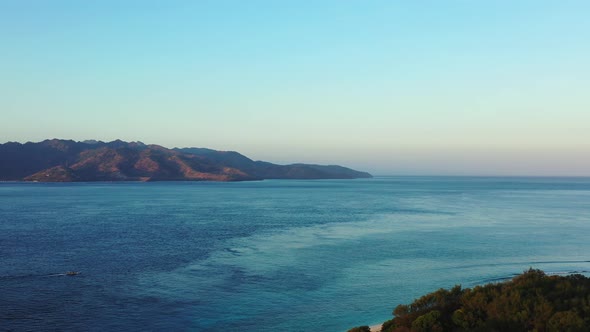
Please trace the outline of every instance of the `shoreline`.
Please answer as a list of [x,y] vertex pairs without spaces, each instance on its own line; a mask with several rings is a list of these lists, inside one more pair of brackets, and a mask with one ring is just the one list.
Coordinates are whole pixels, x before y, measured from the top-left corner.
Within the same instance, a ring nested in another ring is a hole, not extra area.
[[380,324],[372,325],[368,326],[370,327],[370,331],[373,332],[380,332],[383,324],[382,323],[378,323]]

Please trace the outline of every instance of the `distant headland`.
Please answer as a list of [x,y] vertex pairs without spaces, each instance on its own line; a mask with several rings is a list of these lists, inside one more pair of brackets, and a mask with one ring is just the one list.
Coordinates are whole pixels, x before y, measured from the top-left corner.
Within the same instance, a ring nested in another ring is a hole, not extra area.
[[203,148],[178,148],[170,149],[157,145],[149,145],[139,142],[126,142],[119,140],[108,142],[92,140],[79,142],[71,140],[51,139],[36,143],[28,142],[24,144],[13,142],[0,144],[0,181],[76,182],[107,181],[239,181],[273,179],[339,179],[372,178],[371,174],[336,165],[324,165],[302,164],[279,165],[262,161],[254,161],[235,151],[220,151]]

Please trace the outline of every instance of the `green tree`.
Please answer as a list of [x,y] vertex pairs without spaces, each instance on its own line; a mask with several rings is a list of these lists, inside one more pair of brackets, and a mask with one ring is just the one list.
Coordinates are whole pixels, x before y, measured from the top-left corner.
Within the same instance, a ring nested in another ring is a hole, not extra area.
[[555,331],[574,332],[590,331],[590,279],[582,275],[558,276],[548,276],[540,270],[530,269],[510,281],[479,286],[472,289],[461,289],[459,285],[450,290],[440,289],[417,299],[409,305],[398,305],[393,312],[394,318],[383,324],[382,332],[470,331],[524,331],[551,332]]
[[438,320],[441,316],[441,312],[437,310],[433,310],[426,314],[419,316],[417,319],[413,321],[411,327],[413,332],[428,332],[443,331],[443,328]]
[[549,320],[547,323],[547,332],[580,332],[589,330],[585,328],[585,323],[583,319],[574,311],[568,310],[570,311],[563,311],[555,313]]
[[370,327],[368,326],[357,326],[359,327],[355,327],[347,331],[348,332],[371,332]]

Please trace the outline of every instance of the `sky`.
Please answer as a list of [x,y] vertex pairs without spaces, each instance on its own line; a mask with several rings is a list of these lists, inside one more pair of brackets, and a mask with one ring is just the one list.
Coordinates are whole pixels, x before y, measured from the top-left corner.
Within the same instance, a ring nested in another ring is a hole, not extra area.
[[0,0],[0,141],[39,141],[49,138],[141,141],[171,147],[201,147],[238,151],[254,159],[283,163],[301,162],[345,165],[381,175],[590,175],[590,1],[496,0],[398,1],[344,0],[192,1],[110,0],[92,1]]

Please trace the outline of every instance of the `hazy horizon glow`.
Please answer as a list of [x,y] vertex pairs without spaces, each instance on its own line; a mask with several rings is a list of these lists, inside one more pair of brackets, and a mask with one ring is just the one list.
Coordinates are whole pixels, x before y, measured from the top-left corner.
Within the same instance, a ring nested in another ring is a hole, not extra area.
[[300,162],[340,164],[382,174],[519,175],[590,175],[590,42],[589,2],[583,1],[501,1],[485,2],[461,0],[443,2],[387,1],[114,1],[84,2],[59,0],[55,1],[0,1],[1,141],[39,141],[50,138],[141,141],[171,147],[195,146],[238,151],[254,159],[283,163]]

